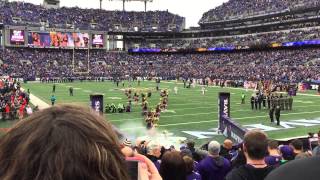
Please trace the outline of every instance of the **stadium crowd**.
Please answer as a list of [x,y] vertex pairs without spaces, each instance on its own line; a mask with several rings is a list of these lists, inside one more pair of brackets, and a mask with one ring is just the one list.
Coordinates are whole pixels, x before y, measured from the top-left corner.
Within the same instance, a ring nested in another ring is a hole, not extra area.
[[0,81],[0,119],[3,120],[10,120],[21,119],[27,115],[31,115],[33,111],[33,110],[29,104],[29,94],[20,90],[20,83],[15,80],[11,78],[6,77],[2,77]]
[[[311,152],[300,139],[293,140],[287,145],[279,145],[277,141],[269,139],[265,133],[258,130],[247,131],[241,144],[235,144],[227,138],[222,145],[216,141],[211,141],[200,149],[196,148],[194,142],[189,140],[178,147],[171,146],[170,148],[162,146],[160,142],[153,140],[132,141],[128,139],[118,130],[100,116],[85,108],[69,105],[63,105],[46,109],[34,114],[24,121],[17,124],[9,131],[0,138],[0,178],[8,180],[29,179],[37,180],[50,179],[60,180],[73,179],[85,180],[89,179],[102,180],[112,179],[117,180],[141,179],[146,180],[238,180],[273,180],[277,179],[288,180],[295,180],[304,177],[310,180],[317,180],[316,170],[319,164],[319,145]],[[304,164],[307,168],[299,169]],[[295,177],[291,178],[293,173]],[[307,174],[301,173],[303,171]]]
[[135,54],[106,52],[103,50],[91,50],[88,62],[87,50],[75,50],[75,59],[73,62],[73,50],[52,49],[12,48],[7,48],[4,50],[0,50],[0,58],[2,61],[1,70],[1,74],[17,78],[23,78],[26,80],[33,80],[36,78],[46,79],[55,78],[69,78],[85,76],[79,72],[89,72],[86,76],[91,77],[102,77],[110,79],[116,78],[139,77],[147,78],[162,77],[162,79],[193,78],[199,79],[203,78],[245,81],[273,80],[275,82],[289,82],[296,83],[308,80],[320,80],[320,73],[319,52],[318,48],[314,48],[283,50],[250,51],[230,53],[176,54]]
[[[28,119],[19,122],[9,131],[0,137],[0,179],[9,180],[45,180],[49,179],[60,180],[74,179],[81,180],[128,180],[132,179],[155,180],[292,180],[300,179],[317,180],[318,176],[320,145],[312,149],[306,148],[300,139],[293,140],[287,145],[281,145],[276,141],[268,138],[266,134],[257,130],[247,131],[242,143],[236,144],[227,138],[222,144],[216,141],[212,141],[198,149],[192,140],[181,142],[179,147],[163,147],[160,141],[129,139],[107,121],[91,111],[82,107],[67,105],[56,106],[31,114],[28,93],[20,92],[20,84],[11,79],[2,79],[0,83],[0,112],[3,119],[22,118],[26,112],[31,115]],[[37,77],[43,80],[87,77],[94,78],[124,79],[128,77],[161,77],[162,79],[193,78],[199,79],[204,78],[243,81],[271,80],[275,82],[299,82],[307,80],[320,80],[320,60],[319,48],[250,51],[188,54],[135,54],[108,52],[104,50],[91,50],[88,57],[88,50],[13,48],[0,49],[0,75],[34,81]],[[142,31],[168,31],[173,25],[175,31],[183,28],[183,18],[165,11],[141,12],[105,11],[104,10],[72,8],[49,9],[23,2],[6,2],[0,1],[0,21],[10,25],[24,25],[41,26],[41,21],[53,28],[69,28],[73,25],[82,30],[91,29],[109,31],[135,31],[137,26]],[[305,29],[280,32],[228,37],[169,42],[174,47],[185,47],[192,48],[218,46],[246,46],[276,43],[280,41],[312,40],[320,38],[318,29]],[[318,5],[318,0],[232,0],[204,14],[203,21],[221,20],[228,17],[284,10],[298,8],[301,3],[306,7]],[[320,144],[320,132],[318,136]]]
[[223,36],[202,38],[182,39],[167,39],[158,40],[160,39],[152,40],[146,40],[142,42],[134,42],[134,41],[129,44],[129,48],[136,48],[137,46],[140,48],[171,48],[180,49],[201,48],[224,47],[236,47],[240,46],[243,47],[266,46],[270,46],[275,43],[279,43],[279,44],[287,42],[303,41],[308,40],[319,40],[320,36],[319,31],[319,27],[313,27],[311,28],[305,28],[288,30],[282,31],[278,31],[263,33],[250,34],[234,36]]
[[95,9],[82,9],[77,7],[69,8],[64,7],[56,9],[47,9],[41,6],[23,2],[14,2],[0,1],[0,21],[7,25],[24,25],[38,27],[45,25],[51,28],[60,28],[69,29],[73,27],[77,29],[86,30],[91,29],[91,30],[114,31],[170,31],[181,31],[184,27],[184,18],[166,11],[131,12],[123,11],[110,11]]
[[222,4],[222,5],[208,11],[208,12],[204,13],[202,18],[199,22],[208,22],[224,20],[233,19],[245,18],[245,17],[257,15],[261,14],[265,14],[274,12],[278,12],[286,10],[293,10],[304,9],[319,6],[319,1],[315,0],[230,0],[227,2]]

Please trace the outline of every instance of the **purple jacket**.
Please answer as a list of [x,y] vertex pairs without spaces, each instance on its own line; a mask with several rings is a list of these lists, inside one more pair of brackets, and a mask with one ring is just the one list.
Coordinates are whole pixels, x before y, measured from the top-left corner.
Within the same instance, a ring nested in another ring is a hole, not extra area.
[[224,180],[224,179],[227,174],[231,169],[231,163],[226,159],[220,156],[221,157],[212,158],[214,157],[208,156],[200,162],[198,166],[198,171],[202,178],[202,180]]
[[192,172],[192,173],[188,175],[186,180],[202,180],[201,175],[200,174],[196,172]]

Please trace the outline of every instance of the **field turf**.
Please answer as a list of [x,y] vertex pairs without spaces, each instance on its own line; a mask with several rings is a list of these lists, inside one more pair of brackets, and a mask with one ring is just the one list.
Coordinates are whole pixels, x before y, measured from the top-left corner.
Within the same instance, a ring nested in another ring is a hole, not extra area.
[[[169,98],[168,111],[161,114],[158,130],[162,132],[165,130],[177,136],[185,137],[196,140],[198,145],[213,139],[222,141],[223,137],[220,135],[204,135],[209,138],[200,139],[182,131],[186,131],[213,132],[218,124],[218,92],[231,92],[231,117],[236,121],[242,125],[255,124],[262,124],[268,126],[277,127],[270,124],[267,110],[262,110],[252,111],[249,103],[252,91],[247,92],[242,89],[211,87],[207,88],[206,94],[202,96],[201,87],[187,89],[183,88],[183,84],[178,84],[178,95],[173,94],[174,82],[161,81],[160,89],[169,88]],[[113,82],[81,82],[57,84],[56,90],[57,104],[66,103],[71,103],[80,104],[88,106],[89,102],[89,94],[94,93],[100,93],[104,94],[104,105],[108,103],[113,103],[116,105],[120,102],[126,105],[127,99],[124,93],[123,89],[128,88],[129,82],[125,81],[125,88],[120,84],[118,89]],[[299,94],[294,100],[293,110],[289,112],[283,111],[280,119],[283,121],[306,119],[316,119],[320,120],[320,96],[314,96],[316,91],[309,91],[302,95]],[[141,115],[141,105],[134,105],[133,113],[125,113],[105,114],[106,119],[124,132],[132,137],[142,136],[145,132],[145,126],[144,121]],[[317,132],[320,128],[318,125],[308,127],[298,126],[296,128],[271,131],[267,132],[270,137],[278,139],[305,135],[309,132]],[[52,84],[48,83],[30,83],[22,85],[24,89],[30,89],[30,92],[49,104],[52,88]],[[148,88],[155,89],[156,85],[155,81],[143,81],[139,88],[136,82],[131,83],[133,88],[143,89]],[[153,90],[152,97],[148,99],[149,107],[154,107],[160,100],[159,92]],[[240,102],[241,92],[246,92],[246,104],[241,106]],[[1,122],[0,127],[10,127],[13,122]],[[74,97],[69,96],[68,90],[71,85],[74,89]]]

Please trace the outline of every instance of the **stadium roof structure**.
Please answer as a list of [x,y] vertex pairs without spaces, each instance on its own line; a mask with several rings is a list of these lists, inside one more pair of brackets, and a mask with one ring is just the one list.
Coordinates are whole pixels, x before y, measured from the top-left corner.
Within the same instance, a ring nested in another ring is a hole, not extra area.
[[[145,11],[147,11],[147,3],[149,2],[153,2],[153,0],[108,0],[111,1],[122,1],[123,3],[123,11],[125,11],[125,3],[127,2],[131,2],[135,1],[138,2],[136,1],[144,2],[145,7]],[[102,7],[102,1],[104,0],[100,0],[100,10]]]

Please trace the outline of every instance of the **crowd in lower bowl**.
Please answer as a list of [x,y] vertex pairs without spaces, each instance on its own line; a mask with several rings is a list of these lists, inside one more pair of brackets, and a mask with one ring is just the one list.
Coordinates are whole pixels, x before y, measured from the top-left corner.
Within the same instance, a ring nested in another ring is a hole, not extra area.
[[118,180],[140,179],[165,180],[270,180],[293,180],[305,177],[309,180],[317,180],[316,170],[320,164],[319,157],[319,145],[312,152],[305,149],[302,141],[298,139],[292,140],[290,144],[278,146],[278,142],[269,138],[264,132],[257,130],[252,130],[246,133],[241,144],[235,144],[227,138],[221,146],[217,141],[212,141],[200,149],[196,148],[194,142],[189,141],[182,143],[180,147],[174,147],[166,148],[161,146],[161,142],[141,140],[134,143],[126,138],[107,121],[100,116],[85,108],[71,105],[61,105],[42,110],[17,124],[0,138],[0,178],[8,180],[27,179],[39,180],[48,179],[62,180],[73,179],[88,180],[86,179],[103,180],[111,179]]
[[0,69],[0,73],[14,77],[35,80],[35,78],[47,79],[80,77],[87,78],[95,78],[102,77],[111,79],[116,77],[123,79],[127,77],[160,77],[163,79],[172,79],[182,78],[186,79],[193,78],[199,79],[204,78],[244,81],[246,80],[250,81],[271,80],[275,82],[290,82],[297,83],[302,81],[315,80],[320,80],[320,68],[318,48],[314,48],[283,50],[251,51],[228,53],[173,54],[136,54],[105,52],[104,50],[91,50],[89,59],[86,50],[76,50],[73,61],[73,50],[52,49],[12,48],[7,48],[4,50],[0,50],[0,57],[2,61],[2,65]]

